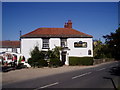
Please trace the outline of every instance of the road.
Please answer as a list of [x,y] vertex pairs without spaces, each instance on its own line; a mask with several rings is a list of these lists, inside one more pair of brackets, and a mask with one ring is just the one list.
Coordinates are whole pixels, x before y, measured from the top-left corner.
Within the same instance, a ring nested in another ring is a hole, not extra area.
[[[36,90],[46,88],[114,88],[114,83],[117,87],[118,86],[118,82],[120,84],[118,81],[119,79],[120,81],[120,76],[116,67],[118,67],[118,62],[111,62],[113,63],[109,63],[105,64],[95,67],[88,68],[74,71],[68,72],[63,73],[49,76],[42,77],[40,78],[32,79],[28,80],[15,83],[5,84],[3,84],[3,88],[34,88],[34,90]],[[103,77],[107,77],[107,79],[105,78]],[[112,82],[113,79],[113,84]],[[29,75],[28,76],[29,78]],[[109,79],[110,78],[112,79]]]

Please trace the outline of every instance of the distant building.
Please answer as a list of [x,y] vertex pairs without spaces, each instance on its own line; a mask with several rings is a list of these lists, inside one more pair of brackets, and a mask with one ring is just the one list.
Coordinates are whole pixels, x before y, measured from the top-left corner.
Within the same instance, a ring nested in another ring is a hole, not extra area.
[[5,51],[11,52],[20,53],[20,41],[11,41],[7,40],[9,41],[0,41],[0,52],[7,52]]
[[31,52],[36,45],[38,46],[40,50],[45,50],[46,52],[49,48],[51,50],[56,47],[54,46],[59,46],[64,48],[61,53],[60,59],[65,62],[66,65],[69,65],[69,57],[93,57],[93,49],[92,36],[81,32],[76,30],[72,28],[72,24],[71,20],[67,20],[69,21],[66,23],[65,22],[64,28],[39,28],[33,31],[21,36],[21,52],[25,57],[26,58],[30,58],[30,50]]

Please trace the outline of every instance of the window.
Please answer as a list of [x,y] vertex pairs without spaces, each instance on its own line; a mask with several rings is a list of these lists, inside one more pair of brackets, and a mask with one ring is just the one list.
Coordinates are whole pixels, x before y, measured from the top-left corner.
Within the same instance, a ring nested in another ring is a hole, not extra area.
[[77,48],[81,47],[86,48],[87,46],[87,42],[84,42],[80,41],[78,42],[74,42],[74,47],[79,47]]
[[43,39],[43,47],[44,49],[48,49],[49,47],[49,39]]
[[17,52],[17,48],[12,48],[12,52],[18,53]]
[[88,55],[91,55],[91,50],[88,50]]
[[67,39],[61,39],[61,47],[67,47]]

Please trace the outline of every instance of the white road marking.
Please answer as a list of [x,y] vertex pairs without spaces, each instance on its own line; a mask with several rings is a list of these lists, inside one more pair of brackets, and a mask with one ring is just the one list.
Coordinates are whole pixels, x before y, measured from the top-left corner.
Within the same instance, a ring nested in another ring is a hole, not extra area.
[[73,79],[84,76],[89,74],[93,72],[87,72],[89,73],[85,73],[77,76],[72,77],[72,79]]
[[107,68],[103,68],[98,70],[96,71],[100,71],[105,69]]
[[55,82],[55,83],[50,84],[40,87],[41,88],[46,88],[52,86],[59,84],[59,82]]

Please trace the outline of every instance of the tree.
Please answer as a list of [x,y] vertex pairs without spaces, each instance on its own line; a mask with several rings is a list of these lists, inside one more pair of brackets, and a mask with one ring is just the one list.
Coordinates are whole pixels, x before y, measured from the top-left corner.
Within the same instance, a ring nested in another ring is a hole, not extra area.
[[104,46],[100,40],[95,40],[93,46],[93,51],[95,60],[96,59],[104,58],[105,56],[103,50]]
[[98,40],[94,40],[93,47],[94,58],[96,59],[105,58],[111,58],[111,54],[109,48],[108,50],[108,45],[107,44],[103,44],[102,41]]
[[111,53],[113,58],[118,59],[116,60],[120,59],[120,26],[114,33],[110,33],[110,35],[103,36],[106,40],[106,42],[105,42],[108,46],[109,49]]
[[44,52],[39,50],[38,46],[35,46],[33,50],[30,52],[31,58],[28,59],[28,62],[31,66],[36,67],[37,66],[38,67],[47,66],[47,61],[44,60],[45,56],[45,53]]

